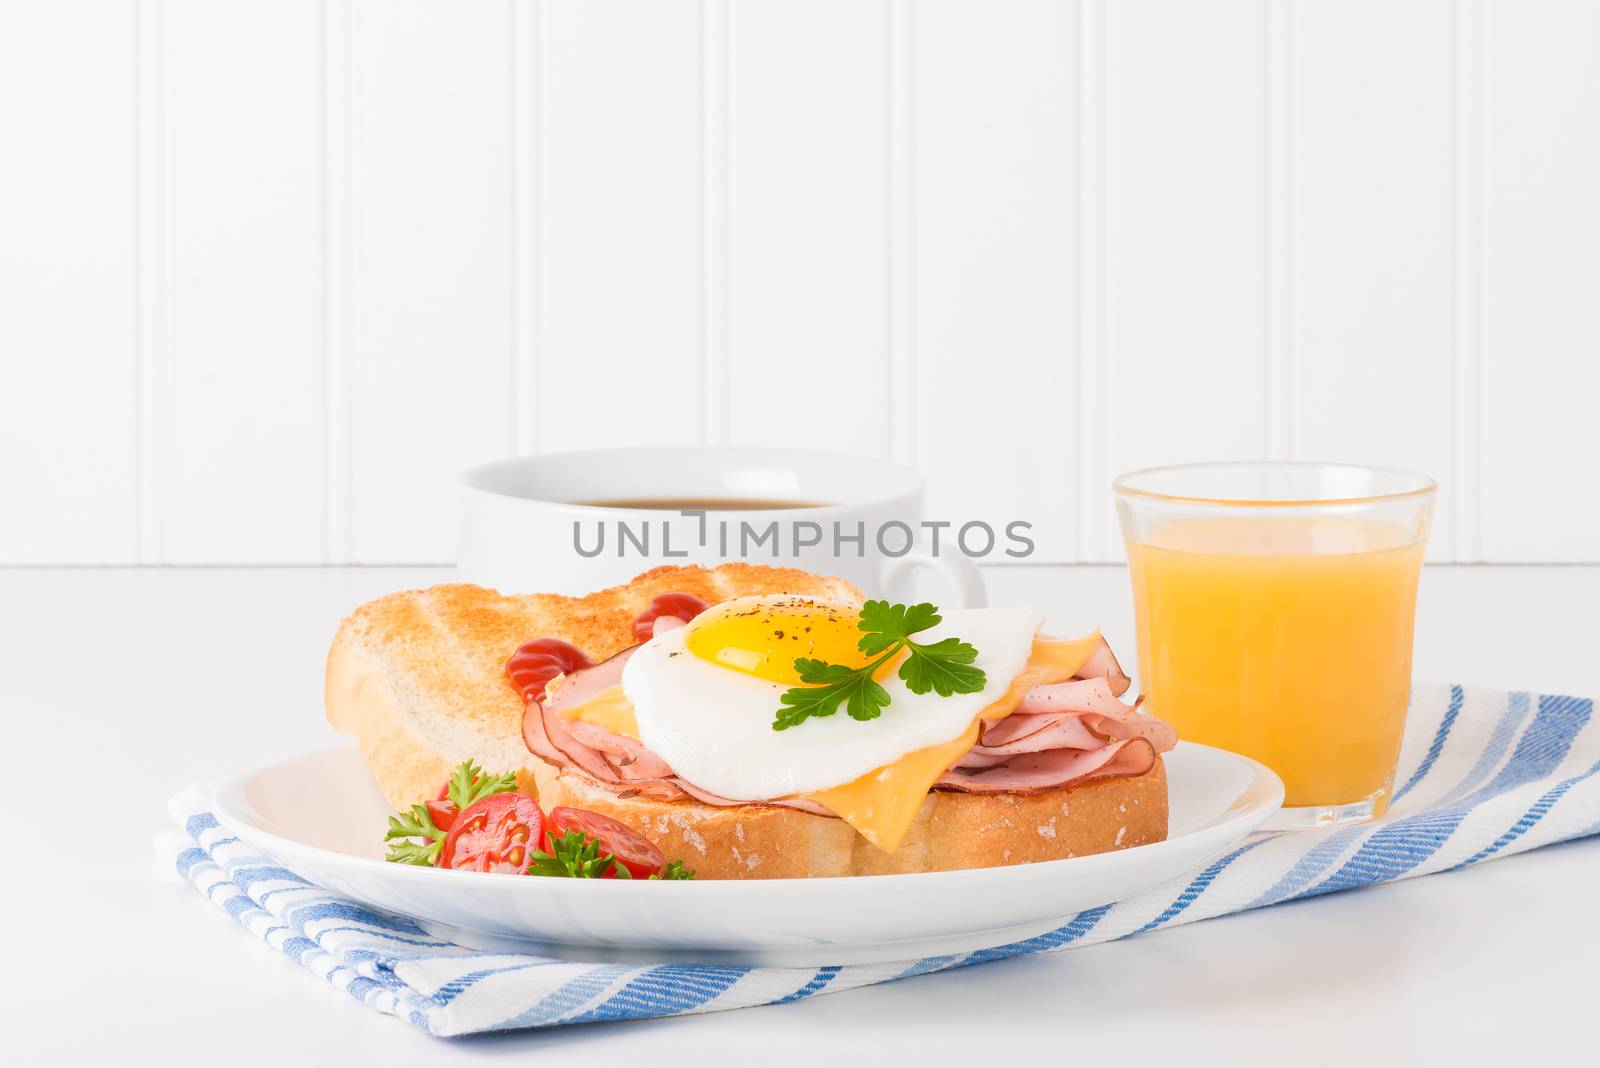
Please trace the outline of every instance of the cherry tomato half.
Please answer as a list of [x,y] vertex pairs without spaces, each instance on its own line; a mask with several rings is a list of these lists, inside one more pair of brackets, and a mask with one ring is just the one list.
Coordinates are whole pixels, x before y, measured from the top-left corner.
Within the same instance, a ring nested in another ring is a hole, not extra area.
[[514,791],[485,797],[475,802],[456,816],[445,839],[438,863],[440,867],[485,872],[524,873],[529,865],[530,851],[541,840],[544,824],[544,815],[538,804],[529,796]]
[[703,600],[691,594],[670,592],[655,597],[646,609],[634,621],[633,629],[636,640],[640,642],[647,641],[653,636],[655,620],[662,616],[674,616],[687,624],[708,607]]
[[547,683],[561,674],[568,674],[593,665],[587,656],[573,645],[559,639],[545,637],[522,644],[505,665],[505,671],[512,684],[526,701],[542,700]]
[[424,803],[435,826],[442,831],[449,832],[459,812],[458,808],[455,803],[442,797]]
[[[551,810],[549,820],[551,833],[558,837],[575,828],[598,842],[600,856],[609,853],[636,879],[646,879],[662,871],[666,864],[666,857],[654,844],[622,823],[599,813],[568,807],[558,807]],[[606,872],[605,878],[617,878],[614,867]]]

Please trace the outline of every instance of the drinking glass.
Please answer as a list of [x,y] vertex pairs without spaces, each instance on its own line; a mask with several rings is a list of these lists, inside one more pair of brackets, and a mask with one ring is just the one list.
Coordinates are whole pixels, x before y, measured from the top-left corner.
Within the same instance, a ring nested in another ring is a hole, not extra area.
[[1426,475],[1346,465],[1277,462],[1187,464],[1136,471],[1119,477],[1113,486],[1134,589],[1140,680],[1153,714],[1173,724],[1181,738],[1243,753],[1273,768],[1286,784],[1285,808],[1270,825],[1296,827],[1361,822],[1377,818],[1388,808],[1409,698],[1417,584],[1437,486]]

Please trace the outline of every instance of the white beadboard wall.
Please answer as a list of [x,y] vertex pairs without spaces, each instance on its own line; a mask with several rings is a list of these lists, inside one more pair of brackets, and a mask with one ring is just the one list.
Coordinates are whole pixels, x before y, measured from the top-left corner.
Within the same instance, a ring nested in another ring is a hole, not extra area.
[[516,452],[659,442],[793,444],[889,456],[923,468],[935,517],[1033,520],[1044,561],[1119,558],[1106,483],[1123,468],[1206,457],[1340,459],[1425,469],[1443,483],[1432,557],[1460,561],[1600,561],[1600,450],[1593,416],[1600,374],[1600,5],[1588,0],[1078,0],[261,0],[20,0],[0,13],[0,563],[381,563],[449,560],[455,535],[454,471]]

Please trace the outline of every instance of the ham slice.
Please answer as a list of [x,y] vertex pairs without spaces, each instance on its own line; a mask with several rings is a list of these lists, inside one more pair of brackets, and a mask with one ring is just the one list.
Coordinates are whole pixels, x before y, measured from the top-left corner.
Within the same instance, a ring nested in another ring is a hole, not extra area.
[[539,700],[529,701],[525,709],[522,726],[525,743],[529,751],[548,764],[559,768],[566,766],[569,762],[564,753],[556,747],[545,729],[543,711]]
[[[641,742],[589,722],[567,719],[561,711],[585,703],[620,682],[623,668],[637,646],[631,647],[600,663],[559,678],[550,686],[544,700],[528,702],[522,727],[528,750],[557,769],[576,768],[613,789],[622,797],[642,796],[661,801],[695,800],[722,808],[751,803],[724,798],[689,784],[676,775],[670,766]],[[786,798],[762,803],[830,816],[829,810],[804,798]],[[656,633],[684,624],[675,618],[663,616],[656,621]]]
[[1079,670],[1076,677],[1080,679],[1091,679],[1100,678],[1105,679],[1113,695],[1120,696],[1128,689],[1131,680],[1123,671],[1109,646],[1102,637],[1097,649]]
[[[968,793],[1036,793],[1099,779],[1146,774],[1160,753],[1170,750],[1178,740],[1170,725],[1138,712],[1142,698],[1130,707],[1119,699],[1131,682],[1104,641],[1073,680],[1031,688],[1010,716],[985,724],[978,742],[937,780],[933,788]],[[720,807],[753,803],[727,799],[685,781],[641,742],[589,722],[567,719],[563,713],[620,684],[623,669],[636,645],[600,663],[559,678],[548,687],[543,700],[530,701],[524,716],[524,737],[530,751],[558,769],[575,768],[618,792],[621,797],[642,796],[661,801],[693,800]],[[756,802],[829,816],[833,813],[805,797]],[[655,621],[655,634],[682,624],[679,619],[662,615]]]
[[959,761],[936,782],[935,788],[971,793],[1036,793],[1056,789],[1072,784],[1106,778],[1143,775],[1153,767],[1156,757],[1155,748],[1144,738],[1134,738],[1093,749],[1054,749],[1018,755],[995,765],[974,768],[966,766],[966,757]]
[[557,676],[547,688],[542,704],[556,710],[575,707],[588,702],[610,687],[620,684],[623,670],[627,662],[640,646],[635,645],[621,651],[604,661],[566,675]]
[[748,804],[763,804],[794,809],[817,815],[832,817],[834,813],[813,801],[799,796],[774,799],[769,801],[757,802],[738,801],[725,798],[695,786],[679,778],[674,778],[674,782],[685,795],[703,803],[718,807],[730,807]]
[[1062,713],[1047,715],[1029,715],[1014,713],[1004,719],[988,724],[971,752],[976,754],[1001,758],[1012,755],[1064,748],[1075,749],[1098,749],[1109,739],[1095,733],[1086,723],[1084,714]]
[[542,721],[542,730],[553,748],[561,755],[560,765],[576,767],[593,777],[607,782],[621,782],[625,780],[614,768],[602,752],[576,738],[569,729],[569,723],[557,712],[541,707],[536,703],[530,703],[525,714],[524,735],[528,733],[526,721],[530,715],[538,715]]
[[1109,743],[1142,736],[1159,752],[1169,751],[1177,742],[1176,734],[1171,725],[1138,712],[1142,697],[1131,707],[1118,700],[1107,679],[1089,678],[1035,687],[1027,693],[1013,714],[986,727],[980,746],[1010,753],[1031,752],[1057,747],[1086,748],[1085,733]]
[[598,725],[580,721],[571,721],[566,724],[569,735],[577,742],[599,751],[615,773],[625,780],[671,778],[674,774],[670,766],[636,739],[616,734]]
[[652,637],[660,635],[668,631],[687,625],[685,621],[676,616],[664,615],[656,617],[652,625]]

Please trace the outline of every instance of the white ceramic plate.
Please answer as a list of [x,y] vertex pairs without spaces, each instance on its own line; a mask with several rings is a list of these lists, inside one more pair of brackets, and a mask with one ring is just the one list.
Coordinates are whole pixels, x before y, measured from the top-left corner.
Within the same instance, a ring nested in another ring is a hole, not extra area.
[[1170,792],[1170,829],[1167,841],[1106,854],[1033,864],[924,874],[791,880],[645,882],[548,879],[449,871],[383,862],[382,837],[389,811],[355,747],[339,747],[299,756],[240,777],[217,790],[214,814],[231,832],[316,884],[383,910],[409,917],[438,937],[484,949],[533,952],[584,960],[686,960],[769,965],[817,965],[885,962],[994,947],[1050,931],[1081,910],[1126,898],[1201,864],[1244,838],[1282,804],[1283,784],[1269,769],[1249,759],[1210,747],[1183,742],[1166,757]]

